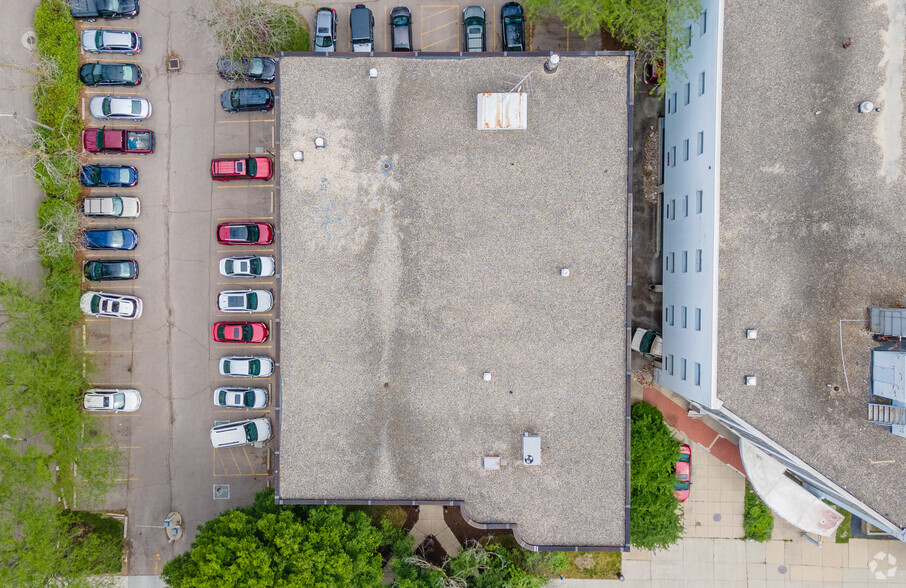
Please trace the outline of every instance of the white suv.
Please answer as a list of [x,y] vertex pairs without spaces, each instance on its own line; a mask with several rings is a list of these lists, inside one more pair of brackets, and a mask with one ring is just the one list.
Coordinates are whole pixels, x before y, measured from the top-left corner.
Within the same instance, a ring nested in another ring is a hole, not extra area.
[[235,446],[268,441],[271,436],[271,425],[268,418],[257,418],[248,420],[233,422],[213,427],[210,432],[211,441],[214,448],[219,448]]

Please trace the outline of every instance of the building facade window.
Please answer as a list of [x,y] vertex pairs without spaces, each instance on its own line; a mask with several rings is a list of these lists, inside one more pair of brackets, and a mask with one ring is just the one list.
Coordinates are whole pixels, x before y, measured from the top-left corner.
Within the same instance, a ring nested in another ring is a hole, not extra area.
[[703,95],[705,92],[705,71],[701,71],[699,75],[699,96]]
[[695,272],[702,272],[702,252],[701,248],[696,250],[695,265]]
[[704,148],[704,135],[703,131],[699,131],[697,137],[697,154],[702,156]]
[[687,273],[688,269],[688,251],[683,251],[682,254],[682,271],[683,273]]
[[687,307],[685,306],[681,306],[680,326],[684,329],[687,328]]
[[667,323],[669,326],[673,326],[674,322],[674,305],[669,305],[667,308]]
[[707,31],[707,10],[703,10],[700,16],[700,36],[704,36]]
[[669,207],[669,217],[671,220],[675,220],[676,206],[676,201],[675,199],[671,199],[671,203]]
[[680,373],[681,380],[685,381],[686,379],[686,369],[687,363],[685,358],[681,358]]
[[701,317],[702,309],[700,308],[696,308],[695,311],[695,330],[697,331],[701,331]]
[[671,353],[667,357],[666,366],[667,370],[670,375],[673,375],[674,371],[674,357]]
[[701,385],[701,364],[695,361],[694,368],[694,385],[699,386]]
[[691,47],[692,45],[693,32],[692,31],[692,25],[687,26],[687,47]]
[[689,195],[684,195],[683,200],[684,216],[687,217],[689,216]]
[[688,162],[689,158],[690,146],[690,142],[688,138],[683,141],[683,160]]
[[684,99],[684,103],[685,105],[689,105],[691,100],[691,83],[687,82],[685,85]]
[[703,193],[700,189],[696,194],[696,213],[700,215],[703,211]]
[[672,252],[669,255],[669,262],[668,264],[669,268],[668,268],[670,273],[674,273],[675,271],[675,254],[676,253]]

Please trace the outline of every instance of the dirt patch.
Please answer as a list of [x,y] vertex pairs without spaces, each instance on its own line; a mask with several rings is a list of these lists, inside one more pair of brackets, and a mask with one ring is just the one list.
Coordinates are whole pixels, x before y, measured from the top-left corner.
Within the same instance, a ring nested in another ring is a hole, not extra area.
[[656,125],[651,125],[646,129],[644,139],[642,169],[643,191],[644,198],[653,203],[657,203],[658,191],[659,169],[659,161],[658,131]]
[[601,51],[620,51],[627,50],[625,46],[611,35],[609,31],[602,27],[600,31],[601,35]]
[[462,516],[461,509],[457,506],[450,506],[444,508],[444,519],[450,529],[461,545],[466,545],[468,541],[474,541],[479,542],[484,538],[506,535],[512,535],[512,531],[508,530],[486,530],[475,527],[466,522]]
[[416,554],[432,565],[439,567],[443,566],[447,559],[447,554],[440,544],[434,536],[427,536],[423,542],[415,550]]
[[402,530],[406,532],[406,533],[410,532],[416,523],[419,517],[419,513],[417,507],[413,506],[402,506],[401,508],[406,512],[407,516],[402,526]]

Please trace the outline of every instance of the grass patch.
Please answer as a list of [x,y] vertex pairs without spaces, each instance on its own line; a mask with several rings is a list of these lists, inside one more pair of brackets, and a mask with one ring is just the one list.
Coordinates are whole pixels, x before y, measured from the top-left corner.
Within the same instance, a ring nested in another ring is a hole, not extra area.
[[744,525],[745,537],[760,542],[764,542],[770,540],[774,524],[774,518],[771,511],[754,491],[748,481],[746,481],[746,490],[744,508]]
[[86,569],[93,570],[91,574],[116,574],[122,572],[122,556],[124,548],[124,527],[123,522],[117,519],[86,511],[64,511],[64,515],[69,517],[70,527],[76,540],[84,548],[86,543],[90,543],[90,548],[78,550],[79,556],[86,557],[90,560],[83,562]]
[[564,578],[581,579],[616,579],[621,569],[621,553],[617,552],[567,552],[568,566],[563,574]]
[[287,51],[302,52],[310,50],[310,36],[307,22],[294,10],[284,6],[282,11],[274,18],[269,22],[269,26],[276,31],[280,31],[280,36],[284,39],[277,50],[280,51]]
[[848,543],[851,536],[851,521],[852,517],[851,513],[840,507],[827,502],[830,504],[844,517],[843,520],[838,527],[836,531],[835,542],[838,543]]
[[399,506],[393,505],[366,505],[364,506],[353,506],[348,508],[351,510],[359,510],[363,512],[371,518],[372,522],[376,527],[380,528],[382,520],[387,520],[394,528],[402,528],[407,518],[407,514],[405,510]]

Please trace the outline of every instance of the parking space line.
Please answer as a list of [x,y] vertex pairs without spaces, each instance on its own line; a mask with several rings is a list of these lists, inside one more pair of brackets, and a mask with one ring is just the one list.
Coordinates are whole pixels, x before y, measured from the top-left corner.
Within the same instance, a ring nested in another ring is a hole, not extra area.
[[456,34],[436,42],[427,45],[423,45],[422,48],[423,51],[428,48],[450,40],[451,39],[456,38],[458,37],[458,33]]
[[102,160],[106,158],[112,158],[117,162],[121,161],[132,160],[140,160],[144,158],[140,157],[121,157],[114,154],[97,154],[92,156],[92,161]]
[[427,31],[424,31],[420,34],[423,36],[425,35],[449,26],[452,24],[456,24],[456,21],[450,21],[432,29]]
[[244,381],[267,381],[271,378],[231,378],[229,379],[215,379],[214,382],[224,382],[237,383],[237,379],[239,382]]
[[217,188],[220,189],[231,189],[252,188],[271,188],[275,186],[272,184],[258,185],[254,185],[248,184],[250,185],[218,185]]
[[251,473],[226,474],[212,474],[216,477],[233,477],[254,476],[267,476],[271,474],[268,472],[262,472],[260,473],[256,472]]
[[235,120],[217,121],[218,124],[247,123],[266,122],[271,122],[271,123],[275,122],[275,119],[252,119],[250,120]]
[[222,282],[218,282],[217,285],[244,285],[252,283],[256,285],[271,285],[275,283],[272,281],[259,281],[255,280],[254,282],[244,281]]
[[93,350],[85,349],[84,352],[89,354],[108,353],[139,353],[141,350]]
[[431,14],[427,17],[422,17],[422,23],[429,18],[443,14],[459,7],[458,5],[425,5],[421,7],[421,9],[428,8],[444,8],[444,10]]
[[229,448],[229,452],[236,466],[238,472],[241,472],[241,468],[239,466],[235,456],[233,452],[232,448]]
[[[105,321],[122,320],[110,317],[102,317],[100,318],[88,318],[82,319],[88,322],[100,322]],[[133,321],[133,322],[142,320],[139,318],[136,319],[129,319]]]
[[496,4],[492,4],[492,9],[493,13],[492,18],[492,26],[494,39],[493,42],[492,51],[496,51],[497,35],[496,30],[497,14]]
[[140,28],[136,25],[127,25],[116,23],[111,23],[110,27],[105,27],[105,23],[88,22],[84,22],[79,21],[76,24],[79,29],[107,28],[120,29],[125,29],[134,30]]
[[134,413],[125,413],[119,412],[121,413],[103,414],[95,414],[93,413],[89,416],[98,417],[131,417],[138,416]]
[[88,385],[93,386],[141,386],[141,384],[136,382],[116,383],[93,382]]
[[139,289],[141,286],[127,285],[104,284],[97,283],[99,287],[106,289],[116,288]]
[[127,478],[115,478],[114,481],[117,482],[122,482],[137,481],[140,479],[138,478],[131,477]]
[[141,257],[141,254],[136,254],[127,250],[122,251],[98,252],[90,251],[86,251],[85,254],[87,256],[113,256],[120,257],[126,255],[130,257]]
[[273,348],[273,345],[268,345],[256,344],[250,343],[252,344],[239,344],[223,346],[215,346],[216,349],[244,349],[251,348],[257,350],[265,349],[269,349]]
[[141,448],[141,446],[108,446],[107,449],[137,449]]
[[274,252],[274,248],[245,248],[241,249],[237,248],[236,249],[218,250],[217,249],[217,253],[238,253],[242,251],[249,252],[257,252],[259,253]]
[[254,467],[251,462],[247,451],[245,446],[243,446],[243,452],[245,455],[248,464],[250,469],[250,471],[254,471]]
[[271,410],[266,408],[264,409],[255,409],[254,411],[250,409],[246,409],[245,411],[237,410],[216,410],[213,412],[218,413],[237,414],[237,416],[241,414],[246,414],[252,412],[262,412],[266,414],[270,414]]
[[260,217],[231,217],[217,218],[217,221],[234,221],[253,220],[251,219],[260,220],[270,220],[274,218],[273,216],[262,216]]
[[[112,94],[112,92],[108,90],[84,90],[84,94],[94,94],[105,95]],[[126,92],[116,91],[115,94],[118,95],[132,95],[137,96],[141,94],[138,92]]]
[[[231,88],[220,88],[216,90],[218,93],[222,93],[224,91],[234,89],[239,89],[237,88],[229,87]],[[275,90],[275,86],[264,85],[262,86],[256,86],[256,88],[265,87],[273,91]]]
[[248,151],[244,152],[236,153],[218,153],[217,156],[219,157],[240,156],[246,155],[246,156],[250,155]]
[[[221,464],[224,471],[227,471],[226,467],[221,454],[215,448],[213,451],[214,453],[220,461]],[[212,474],[216,476],[216,461],[212,460]]]

